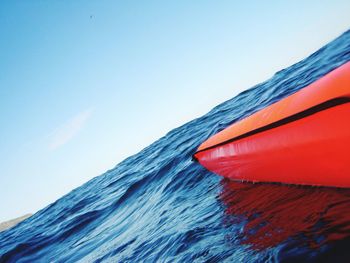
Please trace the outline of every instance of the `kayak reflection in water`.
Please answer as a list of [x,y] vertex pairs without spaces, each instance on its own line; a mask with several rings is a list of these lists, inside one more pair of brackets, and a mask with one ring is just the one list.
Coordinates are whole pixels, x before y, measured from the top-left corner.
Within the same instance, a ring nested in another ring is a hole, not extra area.
[[318,249],[327,244],[340,240],[343,240],[350,237],[350,189],[316,187],[294,186],[275,184],[266,184],[238,183],[224,178],[221,182],[223,189],[219,197],[226,207],[224,224],[243,224],[239,236],[239,243],[248,245],[255,250],[261,250],[277,246],[282,244],[287,245],[292,243],[294,247],[303,247],[309,249]]

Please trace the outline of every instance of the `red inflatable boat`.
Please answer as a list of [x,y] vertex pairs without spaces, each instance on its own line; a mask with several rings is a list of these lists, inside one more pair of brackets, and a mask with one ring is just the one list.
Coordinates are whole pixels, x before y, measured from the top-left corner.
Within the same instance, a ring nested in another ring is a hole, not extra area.
[[350,187],[350,61],[310,85],[287,97],[233,124],[224,130],[216,134],[200,145],[193,157],[206,168],[215,173],[235,180],[255,182],[276,182],[294,184],[316,185],[342,187]]

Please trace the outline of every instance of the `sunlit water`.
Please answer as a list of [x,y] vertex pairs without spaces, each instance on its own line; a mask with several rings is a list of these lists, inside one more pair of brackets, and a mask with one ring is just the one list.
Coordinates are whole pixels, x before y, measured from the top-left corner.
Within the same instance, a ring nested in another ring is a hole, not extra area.
[[191,161],[191,156],[202,141],[236,121],[306,86],[335,68],[350,60],[350,30],[340,37],[304,60],[275,74],[271,79],[244,92],[232,99],[221,104],[205,115],[171,131],[165,136],[137,154],[132,156],[104,174],[93,179],[39,212],[13,229],[0,233],[0,262],[153,262],[301,262],[305,261],[350,262],[350,190],[344,189],[291,186],[275,184],[255,184],[231,182],[207,171],[197,163]]

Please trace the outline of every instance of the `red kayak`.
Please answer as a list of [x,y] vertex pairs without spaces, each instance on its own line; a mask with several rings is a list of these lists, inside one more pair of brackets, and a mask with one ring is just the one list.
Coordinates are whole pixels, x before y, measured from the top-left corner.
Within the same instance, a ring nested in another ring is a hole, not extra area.
[[224,130],[211,137],[200,145],[193,157],[208,170],[234,180],[256,182],[275,182],[295,184],[346,187],[350,187],[350,62],[348,62],[308,86],[289,96],[233,124]]

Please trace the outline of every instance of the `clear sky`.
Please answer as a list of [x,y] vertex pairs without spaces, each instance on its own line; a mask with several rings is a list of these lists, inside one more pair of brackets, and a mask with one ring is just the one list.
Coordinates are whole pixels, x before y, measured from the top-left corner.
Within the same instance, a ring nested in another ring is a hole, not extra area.
[[0,221],[37,211],[81,184],[111,168],[126,157],[137,152],[174,128],[194,118],[202,115],[221,102],[270,77],[277,71],[302,59],[350,28],[350,1],[186,1],[37,1],[0,1],[0,166],[1,170]]

